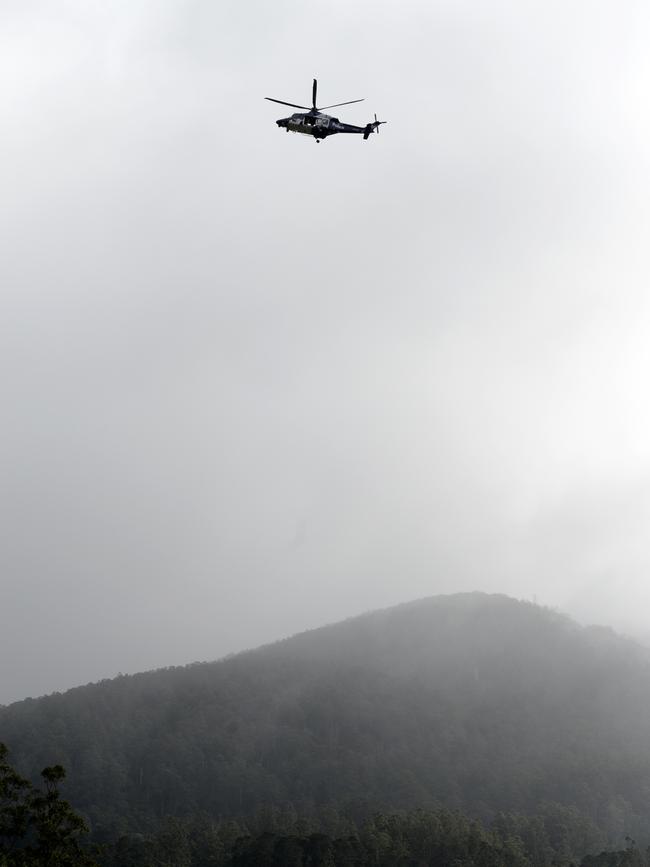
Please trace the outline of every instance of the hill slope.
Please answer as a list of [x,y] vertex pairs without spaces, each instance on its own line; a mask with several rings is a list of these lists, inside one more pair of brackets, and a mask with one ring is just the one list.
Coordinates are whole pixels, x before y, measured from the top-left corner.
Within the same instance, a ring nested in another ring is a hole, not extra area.
[[451,806],[489,820],[500,809],[534,813],[549,801],[575,806],[612,837],[650,827],[650,661],[645,650],[605,629],[584,629],[554,612],[501,596],[465,594],[432,598],[359,617],[218,662],[123,677],[0,709],[0,739],[10,746],[13,762],[33,776],[45,765],[59,762],[68,767],[70,782],[66,795],[89,816],[95,828],[146,828],[164,814],[246,814],[265,804],[292,804],[301,812],[327,804],[362,804],[392,808]]

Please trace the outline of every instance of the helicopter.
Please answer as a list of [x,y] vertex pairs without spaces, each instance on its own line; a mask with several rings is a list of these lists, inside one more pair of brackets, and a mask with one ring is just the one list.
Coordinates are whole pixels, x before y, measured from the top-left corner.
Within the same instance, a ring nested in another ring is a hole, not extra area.
[[317,80],[314,78],[312,92],[312,108],[291,103],[268,97],[264,98],[270,101],[296,108],[306,109],[306,113],[294,113],[289,117],[276,120],[278,127],[283,128],[288,132],[296,132],[311,136],[319,143],[323,139],[338,133],[361,134],[366,141],[373,132],[379,133],[379,126],[387,122],[377,120],[376,113],[374,122],[369,123],[364,126],[359,126],[343,123],[337,118],[322,113],[326,109],[360,102],[364,99],[355,100],[327,106],[319,109],[316,105],[317,91]]

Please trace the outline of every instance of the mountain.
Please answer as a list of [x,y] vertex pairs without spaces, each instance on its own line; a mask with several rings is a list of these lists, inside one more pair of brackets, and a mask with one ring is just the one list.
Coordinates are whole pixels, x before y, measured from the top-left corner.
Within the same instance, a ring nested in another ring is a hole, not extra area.
[[164,815],[249,815],[263,807],[288,805],[304,814],[333,807],[350,811],[450,807],[489,821],[500,811],[536,814],[554,804],[566,805],[614,840],[628,834],[645,840],[650,826],[650,653],[645,649],[605,628],[584,628],[552,610],[497,595],[462,594],[434,597],[357,617],[216,662],[127,676],[0,708],[0,740],[8,745],[14,765],[34,778],[43,766],[61,762],[68,770],[67,798],[88,817],[99,840],[127,830],[150,830]]

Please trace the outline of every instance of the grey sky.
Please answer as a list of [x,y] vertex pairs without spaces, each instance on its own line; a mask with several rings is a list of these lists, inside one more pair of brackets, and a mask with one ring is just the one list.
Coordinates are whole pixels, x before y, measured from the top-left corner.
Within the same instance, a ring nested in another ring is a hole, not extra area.
[[[0,7],[0,379],[3,408],[0,499],[0,703],[115,674],[216,656],[369,609],[455,588],[501,591],[562,607],[579,617],[649,632],[650,442],[649,160],[650,10],[643,2],[522,2],[351,0],[258,2],[187,0],[5,2]],[[389,124],[372,140],[336,137],[319,145],[274,127],[285,111],[262,97],[308,102],[314,75],[325,103],[365,97],[367,102],[337,110],[342,119],[365,124],[375,112]]]

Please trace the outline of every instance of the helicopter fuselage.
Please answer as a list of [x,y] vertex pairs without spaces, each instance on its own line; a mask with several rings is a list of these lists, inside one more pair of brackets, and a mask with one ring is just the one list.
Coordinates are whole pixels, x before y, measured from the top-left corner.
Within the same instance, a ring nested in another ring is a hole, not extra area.
[[276,120],[278,127],[283,128],[288,132],[295,132],[310,136],[318,142],[337,133],[361,134],[366,141],[372,132],[378,132],[380,124],[385,123],[377,120],[376,113],[374,122],[369,123],[364,126],[357,126],[340,122],[338,118],[324,114],[323,110],[364,101],[360,99],[318,107],[317,102],[317,80],[314,78],[312,90],[312,105],[310,111],[305,105],[288,102],[269,97],[264,98],[269,101],[294,108],[305,109],[305,111],[293,114],[289,117]]
[[318,141],[338,133],[361,134],[368,138],[370,124],[364,127],[343,123],[337,118],[318,112],[311,111],[306,113],[295,113],[289,117],[276,120],[278,127],[283,128],[288,132],[294,132],[311,136]]

